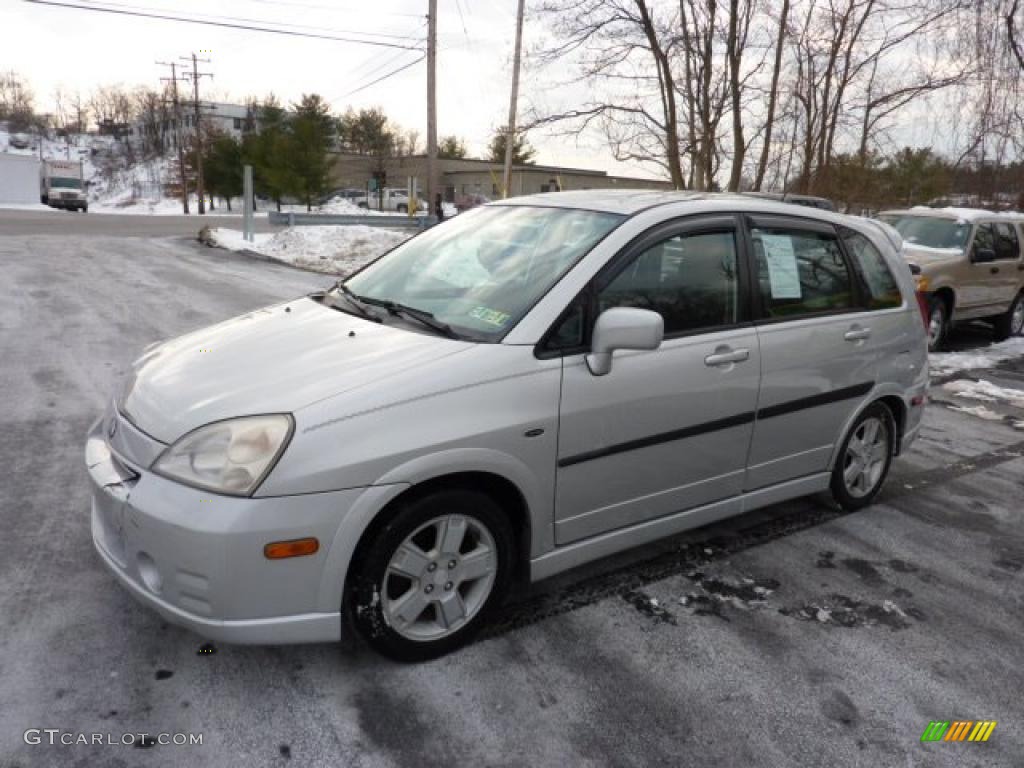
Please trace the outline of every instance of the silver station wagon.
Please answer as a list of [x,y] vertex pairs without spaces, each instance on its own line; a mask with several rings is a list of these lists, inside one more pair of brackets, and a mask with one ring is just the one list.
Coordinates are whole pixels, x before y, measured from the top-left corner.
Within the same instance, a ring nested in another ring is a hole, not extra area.
[[536,581],[603,556],[786,499],[829,489],[842,508],[857,509],[873,501],[893,460],[917,435],[928,381],[925,329],[910,272],[898,255],[899,238],[871,221],[743,196],[593,191],[526,197],[482,206],[413,238],[326,291],[271,306],[149,348],[88,436],[85,454],[92,485],[92,534],[101,558],[127,589],[166,618],[207,637],[235,643],[332,642],[353,629],[388,657],[410,660],[435,657],[469,640],[514,584]]

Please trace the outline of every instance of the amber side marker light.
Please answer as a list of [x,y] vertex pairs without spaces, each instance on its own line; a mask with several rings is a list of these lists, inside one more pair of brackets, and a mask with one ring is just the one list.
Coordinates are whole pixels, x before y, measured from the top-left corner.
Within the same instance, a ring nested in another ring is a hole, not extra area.
[[319,543],[317,539],[312,537],[300,539],[270,543],[264,546],[264,554],[267,559],[281,559],[315,554],[319,548]]

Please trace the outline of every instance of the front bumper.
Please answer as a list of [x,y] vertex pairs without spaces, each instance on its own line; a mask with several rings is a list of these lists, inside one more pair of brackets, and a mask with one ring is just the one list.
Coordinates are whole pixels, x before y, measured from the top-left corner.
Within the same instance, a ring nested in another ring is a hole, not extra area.
[[[336,587],[343,581],[347,564],[332,567],[337,573],[325,570],[338,528],[362,489],[273,498],[238,498],[213,494],[159,477],[116,450],[135,443],[134,453],[142,455],[147,438],[116,413],[96,422],[87,437],[86,462],[92,486],[91,518],[93,542],[104,563],[134,596],[169,621],[211,639],[234,643],[267,644],[338,641],[341,636],[341,614]],[[269,542],[316,536],[321,548],[315,555],[278,560],[266,560],[262,549]],[[117,419],[117,439],[107,440],[109,419]]]

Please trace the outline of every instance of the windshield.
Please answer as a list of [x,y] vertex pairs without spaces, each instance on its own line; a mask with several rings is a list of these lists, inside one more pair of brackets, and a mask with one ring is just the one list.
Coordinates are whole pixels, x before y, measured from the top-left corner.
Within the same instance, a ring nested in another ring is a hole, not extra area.
[[901,235],[905,243],[933,248],[948,249],[962,249],[966,245],[970,230],[970,224],[964,221],[923,216],[903,215],[882,215],[880,220],[893,226]]
[[57,188],[80,189],[82,188],[81,180],[76,178],[58,177],[50,177],[50,188]]
[[566,209],[518,206],[478,208],[424,232],[395,249],[346,281],[345,286],[355,295],[402,304],[431,313],[459,334],[485,341],[498,341],[578,260],[624,219],[621,215]]

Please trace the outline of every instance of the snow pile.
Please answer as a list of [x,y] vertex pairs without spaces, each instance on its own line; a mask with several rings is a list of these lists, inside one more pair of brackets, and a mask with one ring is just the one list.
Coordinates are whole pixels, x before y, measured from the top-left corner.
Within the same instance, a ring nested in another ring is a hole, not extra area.
[[253,243],[245,242],[240,231],[218,228],[210,230],[210,238],[214,244],[232,251],[249,250],[276,260],[315,271],[345,276],[403,242],[415,233],[411,230],[397,230],[359,225],[348,226],[318,226],[289,228],[273,234],[256,234]]
[[943,377],[961,371],[993,367],[1002,362],[1016,358],[1024,357],[1024,337],[1015,337],[1002,342],[993,344],[985,348],[965,352],[933,353],[929,355],[929,366],[932,377]]
[[1024,391],[1016,389],[1001,387],[986,380],[958,380],[944,384],[944,389],[961,397],[989,402],[1004,402],[1019,408],[1024,408]]

